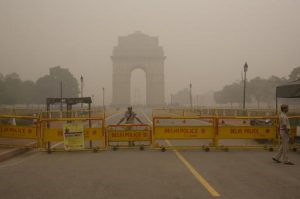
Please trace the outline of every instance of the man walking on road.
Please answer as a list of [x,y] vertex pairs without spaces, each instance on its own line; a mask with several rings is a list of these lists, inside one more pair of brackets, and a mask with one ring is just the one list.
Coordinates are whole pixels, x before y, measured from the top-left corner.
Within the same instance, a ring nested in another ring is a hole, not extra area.
[[288,105],[284,104],[282,104],[281,107],[281,113],[279,119],[280,132],[281,140],[281,144],[278,152],[273,158],[272,156],[273,161],[278,162],[276,163],[281,163],[281,157],[284,164],[290,165],[294,165],[294,163],[289,161],[288,158],[287,154],[288,150],[288,146],[290,135],[290,125],[289,120],[286,114],[287,114],[288,110]]

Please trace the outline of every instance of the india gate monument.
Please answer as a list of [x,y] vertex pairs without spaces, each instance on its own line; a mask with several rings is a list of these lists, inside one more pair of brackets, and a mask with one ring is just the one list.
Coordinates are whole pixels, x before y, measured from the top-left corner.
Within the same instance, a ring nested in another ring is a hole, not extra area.
[[149,36],[139,31],[127,36],[122,36],[118,38],[118,45],[114,47],[112,56],[111,56],[113,67],[113,94],[112,105],[118,107],[131,105],[131,83],[130,85],[132,71],[136,69],[142,69],[146,75],[146,104],[151,107],[160,106],[165,104],[165,93],[164,70],[164,63],[165,57],[163,49],[159,44],[158,37]]

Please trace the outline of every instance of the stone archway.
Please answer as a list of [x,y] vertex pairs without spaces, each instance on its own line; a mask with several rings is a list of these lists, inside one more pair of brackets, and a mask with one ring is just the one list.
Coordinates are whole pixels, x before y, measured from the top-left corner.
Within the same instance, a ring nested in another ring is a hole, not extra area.
[[112,105],[117,106],[125,106],[130,105],[131,93],[130,89],[131,73],[134,69],[139,68],[145,71],[146,77],[146,104],[149,106],[160,106],[165,104],[164,62],[165,58],[163,48],[159,46],[158,37],[152,37],[138,31],[134,33],[127,36],[119,37],[118,42],[118,46],[115,46],[113,50],[113,54],[111,58],[113,63],[113,94]]

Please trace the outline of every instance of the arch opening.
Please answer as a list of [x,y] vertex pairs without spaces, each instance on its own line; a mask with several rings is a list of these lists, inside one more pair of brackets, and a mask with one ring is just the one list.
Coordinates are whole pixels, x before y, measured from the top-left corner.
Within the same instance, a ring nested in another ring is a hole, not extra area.
[[132,71],[131,70],[130,85],[130,95],[131,105],[138,106],[145,106],[146,104],[146,73],[143,69],[137,68]]

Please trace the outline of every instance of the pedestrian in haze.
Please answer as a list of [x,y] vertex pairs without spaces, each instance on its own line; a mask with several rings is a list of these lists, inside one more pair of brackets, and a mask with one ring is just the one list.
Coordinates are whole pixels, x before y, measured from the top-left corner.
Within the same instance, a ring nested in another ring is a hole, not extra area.
[[281,107],[281,113],[279,117],[279,124],[280,130],[281,144],[278,153],[273,157],[272,158],[275,162],[279,163],[283,162],[285,164],[290,165],[294,165],[294,163],[288,160],[287,151],[288,153],[288,145],[291,134],[290,133],[290,125],[289,120],[287,116],[288,109],[288,105],[284,104],[282,104]]
[[125,120],[126,120],[125,123],[126,124],[134,124],[136,119],[140,124],[143,124],[143,122],[138,118],[136,113],[132,111],[132,107],[130,106],[129,105],[127,112],[126,110],[125,114],[123,118],[121,118],[121,120],[117,123],[120,124]]

